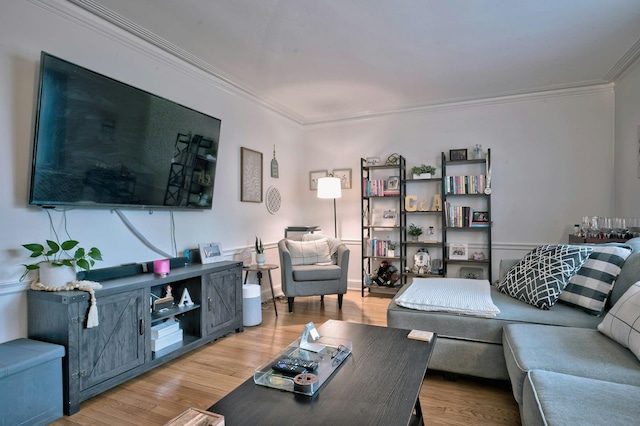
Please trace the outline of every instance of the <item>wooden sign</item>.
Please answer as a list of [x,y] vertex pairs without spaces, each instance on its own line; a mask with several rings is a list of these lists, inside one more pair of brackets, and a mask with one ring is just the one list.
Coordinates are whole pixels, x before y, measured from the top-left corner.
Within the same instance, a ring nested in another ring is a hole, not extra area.
[[410,212],[420,211],[422,212],[429,211],[428,204],[428,200],[426,199],[421,200],[415,195],[406,195],[405,198],[405,211]]

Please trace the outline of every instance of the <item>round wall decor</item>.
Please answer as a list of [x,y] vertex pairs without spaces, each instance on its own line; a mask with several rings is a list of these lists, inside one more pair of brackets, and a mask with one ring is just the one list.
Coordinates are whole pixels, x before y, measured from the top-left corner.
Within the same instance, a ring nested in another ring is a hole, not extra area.
[[266,192],[266,207],[270,214],[274,214],[280,209],[281,203],[281,197],[280,193],[278,189],[274,187],[269,187]]

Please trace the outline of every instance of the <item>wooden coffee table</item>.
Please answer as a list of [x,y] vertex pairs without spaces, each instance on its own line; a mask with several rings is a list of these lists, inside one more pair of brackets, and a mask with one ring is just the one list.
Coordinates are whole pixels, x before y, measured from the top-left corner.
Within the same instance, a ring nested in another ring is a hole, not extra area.
[[261,386],[255,384],[252,377],[211,407],[209,411],[224,415],[226,424],[230,425],[251,424],[279,425],[289,424],[322,425],[375,424],[386,425],[407,425],[422,418],[419,400],[419,394],[436,338],[428,343],[407,338],[409,330],[398,329],[330,320],[318,328],[321,335],[349,339],[353,344],[352,354],[348,357],[329,380],[311,397]]

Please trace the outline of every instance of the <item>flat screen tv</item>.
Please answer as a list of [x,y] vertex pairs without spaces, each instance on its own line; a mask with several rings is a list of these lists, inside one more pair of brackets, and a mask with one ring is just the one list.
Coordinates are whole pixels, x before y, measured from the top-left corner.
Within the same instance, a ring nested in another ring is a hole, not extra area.
[[41,56],[39,88],[35,124],[29,204],[45,207],[88,207],[152,209],[211,209],[213,197],[221,121],[218,119],[42,52]]

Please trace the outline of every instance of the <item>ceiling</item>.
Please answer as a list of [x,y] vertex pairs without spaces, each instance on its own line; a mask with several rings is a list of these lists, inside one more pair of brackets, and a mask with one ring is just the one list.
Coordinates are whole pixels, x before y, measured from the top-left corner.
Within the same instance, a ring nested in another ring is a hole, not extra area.
[[84,8],[169,51],[229,83],[292,119],[305,124],[394,112],[455,102],[614,82],[640,55],[640,0],[241,0],[69,0]]

